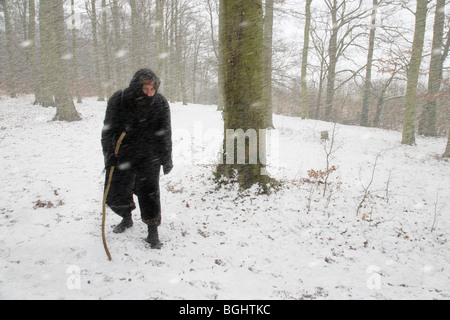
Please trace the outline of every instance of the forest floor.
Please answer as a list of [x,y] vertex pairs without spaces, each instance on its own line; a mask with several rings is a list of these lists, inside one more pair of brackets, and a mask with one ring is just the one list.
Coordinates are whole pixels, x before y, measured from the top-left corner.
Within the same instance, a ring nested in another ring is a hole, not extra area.
[[446,146],[446,139],[417,137],[417,146],[400,145],[402,133],[371,128],[337,125],[329,164],[336,169],[330,172],[326,188],[307,172],[326,170],[326,154],[320,132],[327,131],[333,137],[333,123],[274,115],[275,129],[270,132],[269,174],[281,182],[281,188],[269,195],[258,195],[256,188],[241,193],[233,183],[216,189],[213,173],[222,141],[223,121],[215,106],[171,104],[174,148],[174,169],[170,175],[161,177],[161,197],[163,216],[160,237],[164,245],[163,250],[151,250],[145,242],[146,228],[140,219],[139,208],[134,211],[135,225],[120,236],[111,232],[120,219],[107,209],[106,234],[113,261],[108,261],[102,244],[101,219],[104,176],[100,137],[106,104],[89,97],[76,106],[84,120],[72,123],[51,121],[56,110],[32,105],[33,96],[23,96],[17,99],[0,98],[0,255],[0,299],[263,299],[450,299],[450,162],[440,158]]

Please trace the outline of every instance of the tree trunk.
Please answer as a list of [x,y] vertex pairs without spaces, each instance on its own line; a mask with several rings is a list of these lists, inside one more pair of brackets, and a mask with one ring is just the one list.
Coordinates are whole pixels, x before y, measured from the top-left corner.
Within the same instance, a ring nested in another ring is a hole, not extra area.
[[326,104],[325,108],[325,121],[336,121],[333,108],[334,103],[335,87],[336,72],[337,58],[337,39],[338,35],[337,16],[337,4],[336,0],[334,0],[333,5],[330,10],[331,10],[332,29],[329,44],[328,52],[329,60],[327,72]]
[[195,105],[197,102],[197,85],[196,87],[197,79],[197,70],[199,59],[199,54],[201,43],[201,41],[197,42],[194,47],[193,64],[192,70],[193,70],[192,74],[192,78],[191,93],[192,101]]
[[[7,2],[4,0],[0,0],[1,5],[2,4],[4,15],[5,24],[6,42],[6,46],[8,65],[8,78],[7,83],[9,96],[12,98],[17,98],[16,90],[15,72],[13,54],[13,47],[12,49],[13,41],[13,34]],[[11,4],[10,0],[8,3]]]
[[371,93],[371,85],[372,71],[374,48],[375,41],[376,23],[376,19],[378,3],[378,0],[373,0],[373,6],[371,20],[369,40],[368,57],[367,55],[366,73],[363,98],[363,103],[361,115],[360,126],[369,126],[369,105]]
[[444,151],[443,157],[450,158],[450,129],[449,127],[448,134],[448,140],[445,152]]
[[98,23],[96,11],[96,0],[91,0],[91,11],[92,9],[91,15],[93,42],[94,55],[95,77],[95,83],[97,91],[98,101],[105,101],[104,97],[103,86],[103,80],[101,76],[100,61],[98,41],[97,25]]
[[156,74],[161,75],[163,70],[164,56],[163,30],[164,18],[164,0],[156,0],[156,13],[155,11],[156,19],[155,35],[156,43],[156,57],[157,55]]
[[75,108],[69,87],[68,80],[68,74],[66,66],[62,57],[66,50],[65,26],[64,15],[63,0],[54,0],[49,8],[52,11],[48,13],[54,17],[52,22],[54,36],[52,38],[56,41],[52,43],[56,58],[52,65],[52,73],[55,80],[54,83],[54,93],[56,110],[56,114],[53,120],[66,121],[76,121],[82,119]]
[[265,57],[265,74],[264,81],[265,79],[264,91],[265,97],[264,101],[266,109],[266,128],[273,128],[273,119],[272,115],[273,111],[272,100],[272,66],[273,44],[273,28],[274,4],[273,0],[266,0],[265,6],[264,27],[264,35]]
[[41,87],[42,98],[41,102],[42,106],[47,107],[54,106],[54,96],[53,98],[55,83],[55,79],[53,75],[53,62],[57,60],[56,52],[54,49],[56,42],[54,24],[53,7],[51,1],[40,1],[39,16],[39,31],[40,45],[42,82]]
[[388,80],[383,87],[377,102],[376,113],[373,123],[373,127],[378,127],[380,122],[382,110],[383,110],[385,99],[385,94],[389,86],[393,80],[395,75],[395,72]]
[[442,79],[442,62],[443,58],[442,54],[443,44],[443,37],[445,17],[445,0],[437,0],[435,15],[433,37],[432,49],[428,84],[427,101],[422,112],[418,130],[419,134],[427,136],[437,136],[437,129],[436,125],[437,115],[437,99],[436,97],[439,92]]
[[136,72],[140,68],[139,45],[139,31],[140,27],[139,15],[137,7],[136,0],[130,0],[129,3],[131,10],[131,63],[133,71]]
[[168,26],[169,30],[168,31],[167,46],[169,54],[169,62],[167,65],[167,75],[168,73],[167,81],[168,93],[167,91],[169,102],[176,102],[176,96],[177,92],[176,87],[176,80],[174,76],[175,72],[176,58],[174,47],[175,41],[174,37],[175,27],[175,18],[174,1],[170,1],[170,23]]
[[175,44],[176,64],[177,68],[176,73],[177,80],[178,78],[177,85],[178,91],[181,95],[182,104],[187,106],[187,96],[185,76],[185,59],[183,59],[183,52],[184,46],[182,41],[181,32],[181,27],[182,17],[179,12],[180,12],[179,8],[179,4],[178,0],[175,4],[175,15],[174,24],[175,28],[174,32],[175,36]]
[[42,99],[40,91],[41,92],[39,76],[38,67],[36,53],[36,13],[35,0],[29,0],[29,16],[28,35],[28,39],[30,43],[29,49],[30,67],[31,71],[32,79],[33,92],[35,93],[35,99],[34,104],[40,104]]
[[122,62],[122,51],[121,53],[122,48],[121,43],[122,45],[120,30],[120,21],[119,12],[120,14],[118,0],[113,0],[111,9],[114,39],[113,44],[114,42],[114,53],[115,53],[113,61],[114,69],[115,86],[119,88],[127,86],[126,80],[124,76]]
[[316,120],[322,119],[322,113],[321,115],[322,109],[322,103],[323,89],[323,85],[325,78],[325,60],[321,59],[320,64],[320,69],[319,78],[317,98],[316,103],[316,107],[314,113],[314,119],[318,119]]
[[75,14],[75,0],[71,0],[72,28],[72,46],[73,64],[73,68],[75,89],[75,93],[77,98],[77,103],[82,103],[82,99],[80,91],[79,79],[78,66],[78,59],[76,45],[76,35]]
[[307,84],[307,68],[308,62],[309,42],[309,38],[311,22],[311,6],[312,0],[307,0],[305,8],[305,18],[304,39],[302,55],[301,80],[301,92],[302,114],[302,118],[306,119],[309,118],[309,106]]
[[413,45],[410,64],[408,71],[407,82],[404,117],[403,124],[402,144],[413,145],[415,144],[415,127],[417,98],[417,89],[421,63],[423,50],[425,30],[426,28],[426,17],[428,0],[417,0],[417,6],[415,16],[415,27]]
[[[265,118],[266,112],[264,104],[264,70],[263,63],[264,53],[262,11],[262,0],[223,0],[224,42],[224,60],[225,80],[224,89],[225,99],[224,122],[225,138],[223,144],[223,164],[217,168],[217,177],[236,178],[241,188],[246,189],[258,184],[264,188],[268,185],[269,179],[265,171]],[[234,139],[238,135],[238,147],[234,149]],[[249,137],[247,144],[245,136]],[[242,143],[239,149],[239,139]],[[248,164],[245,163],[248,157]]]
[[111,74],[111,65],[109,57],[108,34],[107,11],[106,0],[102,0],[102,14],[101,12],[102,20],[102,32],[103,54],[103,68],[105,76],[104,82],[105,81],[107,99],[114,93],[114,91]]
[[219,37],[218,60],[218,110],[224,110],[225,106],[224,87],[224,57],[223,59],[224,51],[224,7],[223,0],[219,0],[219,31],[218,39]]

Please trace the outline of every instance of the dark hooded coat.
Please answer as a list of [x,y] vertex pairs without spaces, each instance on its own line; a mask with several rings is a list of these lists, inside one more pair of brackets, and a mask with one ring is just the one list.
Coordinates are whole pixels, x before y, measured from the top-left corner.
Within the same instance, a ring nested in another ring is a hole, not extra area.
[[[172,167],[172,140],[170,108],[168,103],[164,96],[156,92],[153,97],[148,97],[143,93],[142,88],[145,81],[154,81],[157,90],[160,84],[160,80],[151,70],[142,69],[135,74],[128,88],[117,92],[112,95],[108,102],[101,139],[106,169],[106,184],[111,166],[116,166],[108,195],[107,204],[114,212],[123,217],[129,216],[135,207],[133,200],[133,193],[137,195],[143,221],[150,225],[159,225],[161,218],[159,194],[159,181],[160,165],[164,167],[164,173],[168,173]],[[126,132],[117,157],[114,154],[117,142],[122,132]]]
[[163,95],[156,93],[153,97],[149,97],[144,94],[142,90],[143,82],[147,80],[154,81],[158,89],[160,81],[154,73],[146,68],[136,73],[127,89],[119,91],[113,94],[108,103],[102,133],[102,145],[105,161],[105,165],[109,166],[114,154],[115,147],[118,139],[122,132],[126,132],[126,135],[121,146],[119,157],[121,163],[131,162],[134,165],[140,162],[153,162],[165,165],[172,160],[171,120],[169,104]]

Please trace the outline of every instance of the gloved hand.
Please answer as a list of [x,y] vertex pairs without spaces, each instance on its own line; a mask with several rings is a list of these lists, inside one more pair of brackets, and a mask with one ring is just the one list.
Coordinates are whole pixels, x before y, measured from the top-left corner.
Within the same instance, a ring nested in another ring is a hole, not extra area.
[[117,167],[119,164],[119,157],[117,155],[113,154],[111,154],[109,158],[106,162],[105,166],[107,167],[111,167],[112,166]]
[[164,165],[163,163],[163,169],[164,175],[166,175],[170,173],[173,168],[173,164],[172,160],[167,161]]

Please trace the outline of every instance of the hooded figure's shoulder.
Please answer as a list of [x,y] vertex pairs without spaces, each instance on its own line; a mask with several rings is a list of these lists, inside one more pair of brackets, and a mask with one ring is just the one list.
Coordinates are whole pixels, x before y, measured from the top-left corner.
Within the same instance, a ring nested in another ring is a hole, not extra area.
[[122,90],[117,90],[108,100],[108,106],[119,106],[120,103],[122,98]]
[[154,97],[154,98],[161,107],[169,108],[169,104],[166,98],[161,94],[160,93],[156,93]]
[[115,99],[119,98],[122,94],[124,90],[117,90],[117,91],[113,93],[113,95],[109,98],[111,99]]

